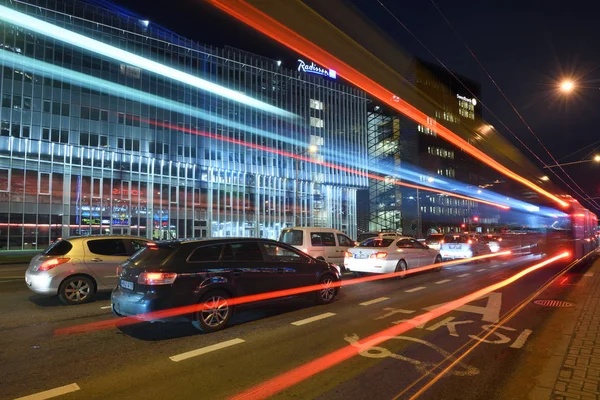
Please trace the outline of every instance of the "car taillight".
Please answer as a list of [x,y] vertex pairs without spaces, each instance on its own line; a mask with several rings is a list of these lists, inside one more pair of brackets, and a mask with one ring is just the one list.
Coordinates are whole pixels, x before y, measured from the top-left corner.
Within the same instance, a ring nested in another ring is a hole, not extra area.
[[345,253],[345,257],[351,258],[353,257],[352,253],[351,253],[347,251]]
[[151,250],[156,250],[158,249],[158,245],[156,243],[152,242],[148,242],[147,244],[146,242],[146,247]]
[[441,239],[440,244],[444,244],[445,242],[446,241],[442,240]]
[[172,284],[175,280],[178,274],[174,273],[151,272],[144,272],[139,275],[138,280],[138,284],[149,285],[161,285]]
[[466,243],[471,244],[474,242],[472,240],[467,240],[469,241]]
[[70,261],[70,258],[53,258],[55,259],[51,259],[44,262],[39,266],[38,271],[47,271],[59,265],[66,263]]
[[378,253],[371,254],[370,257],[371,258],[383,259],[387,257],[387,253],[385,252],[376,252]]
[[499,237],[498,241],[502,241],[504,239],[500,238]]

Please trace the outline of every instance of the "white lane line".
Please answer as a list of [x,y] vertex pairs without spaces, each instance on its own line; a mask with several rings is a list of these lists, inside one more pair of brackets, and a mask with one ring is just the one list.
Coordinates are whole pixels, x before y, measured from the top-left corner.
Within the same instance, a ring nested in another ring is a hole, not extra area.
[[475,271],[478,272],[482,272],[487,270],[484,268],[480,269]]
[[110,305],[109,306],[105,306],[99,308],[101,309],[109,309],[113,306]]
[[20,275],[22,276],[0,276],[0,279],[24,279],[25,277],[25,275]]
[[418,291],[425,289],[427,288],[425,287],[417,287],[415,288],[410,289],[404,291],[407,293],[410,293]]
[[589,273],[585,273],[584,276],[585,277],[593,277],[594,275],[594,273],[592,272],[587,272]]
[[465,277],[471,275],[470,273],[467,273],[463,274],[456,276],[460,278],[462,277]]
[[435,282],[435,284],[441,284],[446,283],[451,281],[451,279],[447,279],[443,280]]
[[80,390],[80,387],[75,383],[59,387],[45,391],[26,396],[19,398],[15,400],[43,400],[48,399],[70,393]]
[[502,265],[494,264],[496,265],[491,265],[490,268],[496,268]]
[[299,326],[314,322],[320,320],[337,315],[335,313],[327,312],[329,313],[325,313],[321,314],[308,318],[294,322],[291,323],[292,325]]
[[172,361],[177,362],[185,360],[190,358],[208,353],[228,347],[245,342],[245,340],[238,338],[230,340],[201,348],[169,357]]
[[24,282],[24,279],[17,279],[13,280],[10,280],[0,281],[0,283],[4,283],[17,282]]
[[391,299],[388,297],[382,297],[360,303],[358,304],[361,306],[366,306],[384,301]]

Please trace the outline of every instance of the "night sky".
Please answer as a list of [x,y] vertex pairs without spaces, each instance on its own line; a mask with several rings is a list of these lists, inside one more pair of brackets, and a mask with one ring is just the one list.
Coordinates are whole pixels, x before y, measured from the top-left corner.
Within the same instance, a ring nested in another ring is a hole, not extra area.
[[[481,83],[483,103],[516,135],[547,164],[553,164],[550,157],[512,109],[451,28],[456,30],[545,146],[561,162],[579,161],[600,152],[600,112],[598,108],[600,97],[600,25],[597,21],[600,6],[591,1],[475,0],[436,0],[436,4],[450,22],[450,27],[430,0],[411,1],[381,0],[394,15],[437,57],[449,68]],[[202,43],[218,46],[228,45],[276,59],[282,59],[286,67],[295,68],[295,55],[273,41],[258,34],[200,1],[171,0],[168,7],[131,0],[117,0],[119,4],[173,31]],[[397,42],[399,47],[410,53],[430,61],[437,62],[376,0],[348,0]],[[585,163],[564,168],[591,197],[600,196],[600,164]],[[556,90],[556,82],[564,76],[573,76],[583,88],[567,97]],[[516,143],[511,134],[489,113],[484,111],[484,118],[509,139]],[[519,145],[527,156],[535,162],[535,157]],[[554,182],[560,182],[549,174]]]

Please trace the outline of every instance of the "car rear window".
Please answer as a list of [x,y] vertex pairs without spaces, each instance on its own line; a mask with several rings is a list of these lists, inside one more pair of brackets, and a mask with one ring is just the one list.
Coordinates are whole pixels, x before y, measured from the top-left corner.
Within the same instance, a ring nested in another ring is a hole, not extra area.
[[280,241],[287,244],[301,246],[303,243],[303,231],[299,230],[286,230],[281,233],[279,240]]
[[388,247],[393,243],[395,239],[391,238],[373,238],[365,241],[359,244],[359,247]]
[[464,235],[459,235],[455,236],[451,235],[446,235],[444,238],[444,242],[447,243],[468,243],[469,239],[469,237]]
[[74,247],[69,241],[65,240],[59,240],[46,249],[42,254],[46,256],[61,256],[66,254]]
[[130,259],[135,265],[146,264],[160,264],[173,253],[175,249],[168,247],[158,247],[148,248],[146,247],[133,255]]
[[440,234],[435,234],[433,235],[429,235],[426,240],[428,242],[438,242],[443,239],[444,236]]

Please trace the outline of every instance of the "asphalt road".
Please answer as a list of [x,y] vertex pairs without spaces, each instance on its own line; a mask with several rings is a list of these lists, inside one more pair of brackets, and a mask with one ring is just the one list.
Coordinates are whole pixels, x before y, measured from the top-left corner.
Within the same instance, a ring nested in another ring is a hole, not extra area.
[[[530,256],[514,259],[446,267],[440,272],[427,272],[405,278],[364,283],[343,287],[335,303],[321,307],[298,299],[241,312],[232,319],[233,326],[214,334],[200,334],[188,323],[150,324],[146,323],[79,334],[56,336],[54,330],[112,318],[108,294],[100,294],[95,302],[78,306],[64,306],[56,299],[36,295],[26,287],[22,277],[26,266],[0,266],[0,399],[13,399],[58,388],[53,394],[62,394],[59,398],[112,398],[143,399],[152,398],[213,399],[228,398],[288,371],[347,346],[360,346],[357,341],[396,325],[402,320],[417,316],[434,306],[451,301],[509,277],[540,261]],[[533,307],[528,307],[481,342],[480,338],[507,313],[539,288],[566,264],[557,262],[534,272],[511,284],[456,310],[428,321],[403,334],[391,336],[384,342],[282,391],[275,398],[363,399],[408,398],[419,391],[440,371],[474,344],[479,343],[463,360],[423,393],[421,399],[495,399],[509,384],[507,377],[544,321],[544,313]],[[557,295],[568,287],[557,283],[548,289]],[[570,278],[574,285],[584,274],[579,270]]]

